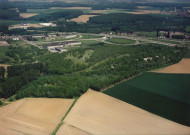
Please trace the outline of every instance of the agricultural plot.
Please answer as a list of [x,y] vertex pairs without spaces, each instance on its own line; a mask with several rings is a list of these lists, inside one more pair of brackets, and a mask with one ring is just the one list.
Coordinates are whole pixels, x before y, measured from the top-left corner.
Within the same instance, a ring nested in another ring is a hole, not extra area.
[[154,71],[156,72],[161,73],[175,73],[186,74],[190,74],[190,59],[181,59],[183,60],[178,63],[162,69],[158,70]]
[[57,135],[80,134],[85,135],[98,134],[96,135],[103,134],[159,134],[182,134],[187,135],[189,132],[187,127],[168,120],[150,113],[134,106],[111,97],[106,95],[102,93],[90,90],[80,97],[63,122],[65,123],[59,128]]
[[44,99],[40,98],[36,99],[32,99],[23,99],[15,102],[3,107],[0,107],[0,134],[5,135],[18,135],[22,134],[39,135],[46,135],[52,133],[52,132],[65,114],[72,104],[74,100],[72,99],[66,100],[68,99]]
[[80,23],[87,23],[88,22],[90,17],[93,17],[98,15],[82,15],[77,18],[74,18],[69,21],[72,21]]
[[190,75],[186,74],[170,74],[148,73],[144,73],[144,74],[115,86],[105,91],[104,92],[104,93],[136,106],[163,117],[170,120],[189,126],[190,124],[190,119],[189,115],[190,109],[189,95],[190,95],[189,91],[190,87],[189,83],[190,79]]
[[21,12],[20,17],[25,18],[30,18],[30,17],[38,15],[37,13],[22,13]]
[[133,40],[128,39],[116,38],[111,38],[113,39],[108,39],[105,41],[118,44],[134,44],[136,42]]
[[143,35],[149,37],[156,37],[157,35],[157,33],[155,32],[136,32],[136,34]]
[[91,10],[93,8],[91,7],[51,7],[51,9],[74,9],[87,10]]
[[163,13],[159,10],[138,10],[134,12],[128,12],[126,13],[135,14],[159,14]]

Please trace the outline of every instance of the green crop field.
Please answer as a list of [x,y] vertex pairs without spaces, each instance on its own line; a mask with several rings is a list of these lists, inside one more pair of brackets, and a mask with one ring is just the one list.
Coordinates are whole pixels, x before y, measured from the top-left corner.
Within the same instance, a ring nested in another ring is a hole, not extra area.
[[165,118],[188,126],[190,125],[190,118],[189,114],[190,110],[190,104],[189,99],[190,93],[189,91],[190,87],[189,83],[190,79],[190,75],[176,74],[170,74],[148,73],[144,73],[144,74],[115,86],[105,91],[104,92],[104,93],[136,106]]
[[190,50],[189,48],[184,57],[185,58],[190,58]]
[[82,39],[89,39],[98,38],[102,38],[104,36],[91,35],[82,35]]
[[118,44],[134,44],[136,42],[133,40],[127,39],[117,38],[114,38],[110,39],[106,40],[106,41]]
[[143,34],[147,36],[148,37],[157,37],[157,33],[155,32],[136,32],[136,34]]

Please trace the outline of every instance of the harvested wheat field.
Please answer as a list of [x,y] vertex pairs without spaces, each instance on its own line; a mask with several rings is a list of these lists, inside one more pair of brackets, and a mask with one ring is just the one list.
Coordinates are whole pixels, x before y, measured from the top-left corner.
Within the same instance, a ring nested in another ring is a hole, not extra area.
[[91,10],[93,8],[91,7],[53,7],[50,9],[79,9],[84,10],[82,9],[87,10]]
[[0,135],[21,135],[25,134],[36,135],[46,135],[51,134],[56,127],[60,121],[64,116],[72,104],[74,100],[70,99],[51,99],[35,98],[29,99],[23,99],[15,102],[3,107],[0,107]]
[[159,10],[139,10],[135,12],[128,12],[126,13],[137,14],[160,14],[162,12]]
[[33,13],[20,13],[20,17],[25,18],[30,18],[30,17],[38,15],[39,14]]
[[134,106],[119,100],[111,97],[99,92],[91,91],[93,90],[88,90],[88,92],[81,96],[65,119],[63,124],[58,131],[56,135],[77,135],[81,134],[88,135],[92,134],[101,135],[117,135],[121,134],[125,135],[138,134],[165,134],[169,135],[173,134],[190,135],[189,127],[184,126],[179,124],[150,113]]
[[156,70],[155,72],[164,73],[177,73],[186,74],[190,74],[190,59],[182,59],[179,63],[169,66],[160,70]]
[[80,22],[84,23],[88,22],[90,17],[93,17],[98,15],[82,15],[77,18],[74,18],[69,21],[79,22],[80,24]]
[[6,70],[8,66],[9,66],[11,65],[4,64],[0,64],[0,67],[4,67]]

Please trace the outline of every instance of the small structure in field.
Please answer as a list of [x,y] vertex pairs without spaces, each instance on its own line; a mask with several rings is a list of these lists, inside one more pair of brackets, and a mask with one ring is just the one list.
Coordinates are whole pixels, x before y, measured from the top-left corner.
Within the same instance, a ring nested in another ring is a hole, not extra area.
[[55,50],[61,53],[64,52],[66,52],[68,50],[60,47],[56,47]]

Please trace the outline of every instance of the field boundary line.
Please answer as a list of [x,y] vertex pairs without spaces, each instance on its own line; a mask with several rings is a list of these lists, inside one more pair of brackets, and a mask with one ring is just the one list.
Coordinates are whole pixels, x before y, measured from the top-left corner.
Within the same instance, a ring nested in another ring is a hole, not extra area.
[[72,108],[75,104],[77,102],[78,98],[75,98],[75,100],[72,104],[67,112],[61,120],[54,130],[51,135],[56,135],[56,134],[59,129],[63,124],[63,122],[67,115],[68,115]]

